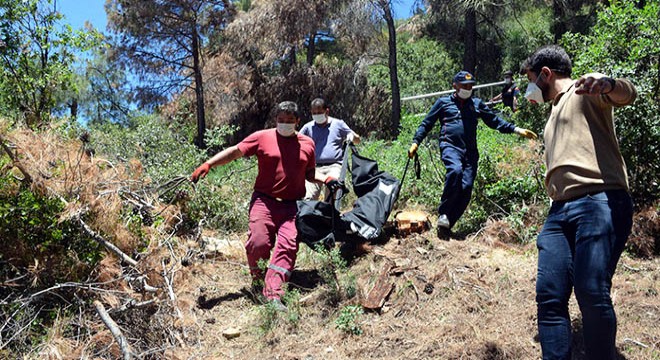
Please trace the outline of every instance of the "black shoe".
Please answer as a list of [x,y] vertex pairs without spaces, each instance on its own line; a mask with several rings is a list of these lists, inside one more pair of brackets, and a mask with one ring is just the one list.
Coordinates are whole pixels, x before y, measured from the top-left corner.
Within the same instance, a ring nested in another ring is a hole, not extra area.
[[451,230],[449,228],[443,227],[438,226],[436,230],[438,239],[443,240],[448,240],[451,238],[452,234]]

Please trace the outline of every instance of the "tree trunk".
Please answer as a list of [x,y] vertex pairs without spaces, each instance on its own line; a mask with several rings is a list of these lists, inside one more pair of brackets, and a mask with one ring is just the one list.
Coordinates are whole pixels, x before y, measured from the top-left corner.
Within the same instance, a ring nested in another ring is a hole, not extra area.
[[553,0],[553,13],[554,17],[552,27],[554,38],[554,42],[558,43],[563,35],[567,30],[565,19],[565,9],[563,5],[563,0]]
[[193,66],[195,85],[196,105],[197,127],[197,136],[195,140],[195,145],[201,149],[205,148],[204,136],[206,127],[205,120],[204,95],[203,86],[203,79],[200,61],[200,43],[198,33],[196,28],[193,29],[192,44]]
[[396,31],[389,0],[381,0],[381,6],[383,11],[383,15],[388,28],[388,41],[389,57],[388,62],[392,96],[392,102],[391,123],[394,137],[398,136],[400,124],[401,110],[400,89],[398,80],[397,57],[396,35]]
[[295,67],[296,63],[296,58],[297,54],[296,47],[292,45],[289,58],[289,65],[290,69],[293,69]]
[[310,66],[314,65],[313,64],[314,59],[315,55],[315,47],[316,33],[315,31],[310,33],[309,37],[309,41],[307,51],[307,64]]
[[77,119],[78,109],[78,100],[74,98],[69,105],[71,118],[73,119]]
[[464,46],[465,46],[463,62],[463,69],[473,73],[475,72],[477,59],[477,28],[476,13],[474,9],[467,9],[465,15],[465,25],[466,29],[465,34],[465,41]]

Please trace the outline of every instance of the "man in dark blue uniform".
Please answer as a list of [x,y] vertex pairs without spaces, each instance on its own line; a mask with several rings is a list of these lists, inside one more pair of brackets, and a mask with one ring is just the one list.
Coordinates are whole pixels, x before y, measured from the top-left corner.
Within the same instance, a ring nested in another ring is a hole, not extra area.
[[408,153],[409,157],[413,157],[417,150],[418,146],[432,129],[438,120],[442,122],[439,142],[442,155],[442,160],[446,168],[445,185],[438,210],[437,232],[440,239],[448,239],[451,234],[450,230],[462,215],[466,209],[470,199],[477,170],[479,156],[477,147],[476,136],[478,118],[482,119],[486,125],[503,133],[515,133],[523,137],[533,139],[538,138],[536,134],[529,130],[517,127],[498,116],[480,99],[472,96],[472,88],[475,80],[472,74],[466,71],[460,71],[453,78],[454,93],[438,99],[418,128]]
[[501,91],[501,93],[491,99],[490,102],[495,102],[501,100],[504,105],[510,108],[514,113],[517,109],[517,101],[516,96],[518,96],[520,92],[516,84],[513,80],[513,71],[505,71],[504,74],[504,81],[505,83]]

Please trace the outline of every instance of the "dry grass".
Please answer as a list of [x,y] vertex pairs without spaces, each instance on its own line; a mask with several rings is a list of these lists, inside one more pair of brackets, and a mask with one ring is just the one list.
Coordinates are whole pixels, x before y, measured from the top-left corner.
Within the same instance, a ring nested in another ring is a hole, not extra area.
[[[142,309],[121,312],[116,316],[131,339],[136,339],[138,349],[149,348],[168,339],[174,306],[169,299],[164,280],[165,274],[177,283],[180,275],[178,261],[186,255],[186,246],[173,246],[179,239],[173,236],[173,227],[181,216],[179,208],[159,204],[148,180],[144,177],[141,164],[133,159],[124,164],[114,164],[88,152],[84,140],[65,140],[55,131],[47,130],[37,133],[27,130],[16,130],[3,133],[3,139],[9,146],[18,166],[9,165],[2,171],[10,171],[19,180],[28,174],[30,189],[36,193],[60,199],[66,205],[59,221],[73,221],[79,213],[91,229],[130,256],[136,256],[138,247],[143,251],[136,268],[122,267],[116,257],[106,256],[91,273],[72,273],[78,266],[63,267],[58,263],[48,263],[64,257],[73,264],[77,259],[76,254],[39,254],[33,264],[21,263],[22,255],[29,259],[33,249],[21,247],[22,239],[3,239],[18,246],[3,252],[17,273],[16,279],[28,279],[14,285],[16,290],[1,301],[2,306],[14,304],[27,309],[34,305],[36,311],[43,311],[49,314],[63,306],[67,308],[66,314],[54,321],[47,321],[50,325],[48,339],[43,346],[32,349],[36,358],[60,358],[58,354],[63,354],[67,358],[102,354],[115,358],[119,349],[108,331],[82,299],[99,298],[109,309],[121,307],[131,301],[138,303],[154,299],[154,305]],[[136,225],[129,225],[124,214],[134,208],[142,208],[151,213],[159,212],[164,219],[160,226],[145,226],[139,218]],[[91,284],[48,284],[53,288],[45,289],[38,287],[40,277],[58,271],[58,278],[72,278],[72,282],[83,281]],[[21,334],[19,348],[28,346],[29,327],[8,326],[3,317],[3,334]],[[144,292],[144,284],[159,288],[157,292]],[[2,313],[20,321],[20,313]],[[5,355],[4,350],[0,349],[0,359]],[[33,297],[29,295],[37,292],[41,295]],[[18,276],[26,272],[28,276]]]
[[[540,358],[540,346],[536,339],[536,307],[534,297],[536,265],[536,251],[533,245],[523,247],[510,244],[505,247],[492,247],[493,240],[479,237],[465,241],[439,241],[428,233],[401,239],[392,238],[387,244],[376,245],[371,253],[356,260],[349,268],[358,278],[362,293],[366,293],[386,260],[402,264],[391,276],[396,286],[381,312],[365,313],[358,321],[364,332],[361,336],[348,335],[336,329],[334,322],[343,306],[356,303],[358,299],[348,300],[333,307],[319,300],[301,308],[301,319],[295,327],[284,319],[264,336],[258,329],[263,314],[240,290],[249,284],[242,257],[201,261],[189,268],[192,274],[180,290],[181,298],[197,305],[186,309],[187,315],[198,320],[198,338],[190,339],[199,346],[171,351],[172,358],[215,359],[534,359]],[[618,349],[626,359],[660,359],[660,329],[656,326],[660,316],[659,277],[660,261],[634,259],[624,254],[614,281],[613,297],[619,317]],[[323,285],[314,280],[315,269],[307,267],[302,260],[293,281],[302,284],[303,296],[323,292]],[[576,325],[575,359],[583,358],[579,335],[579,313],[576,302],[572,300],[571,313]],[[229,340],[220,335],[226,328],[241,328],[241,337]]]
[[632,232],[629,241],[629,246],[632,252],[641,257],[650,258],[660,255],[660,211],[653,207],[648,207],[635,214]]
[[[302,245],[292,283],[304,296],[312,299],[299,308],[300,319],[293,321],[279,314],[279,321],[264,332],[261,328],[266,313],[244,291],[250,281],[241,245],[246,234],[231,235],[224,251],[209,253],[194,235],[179,235],[172,231],[181,215],[178,207],[159,204],[156,199],[148,199],[164,219],[162,227],[143,226],[144,236],[150,240],[136,270],[120,266],[116,259],[108,257],[98,265],[93,275],[98,282],[112,282],[105,292],[92,294],[110,308],[120,307],[130,297],[137,301],[156,300],[152,306],[115,313],[113,317],[136,350],[145,358],[172,359],[539,359],[540,347],[536,339],[536,307],[534,296],[536,269],[536,250],[533,244],[517,245],[515,230],[504,221],[492,221],[479,233],[464,240],[439,241],[429,232],[401,238],[393,237],[352,262],[348,270],[357,277],[358,297],[333,304],[323,300],[327,291],[311,258],[317,256]],[[90,208],[90,224],[125,249],[134,249],[137,239],[119,220],[122,207],[128,204],[119,192],[144,189],[149,183],[142,180],[140,163],[135,162],[122,166],[88,155],[80,141],[61,142],[53,135],[16,132],[9,136],[20,158],[35,180],[35,190],[55,194],[69,200],[68,214],[86,206]],[[647,258],[636,258],[624,253],[615,277],[612,294],[619,320],[617,345],[622,356],[627,360],[660,359],[660,259],[651,252]],[[42,359],[117,358],[121,356],[115,340],[93,311],[81,308],[79,313],[58,319],[49,331],[48,340],[26,357]],[[335,321],[345,306],[357,304],[371,287],[386,262],[396,264],[389,277],[396,285],[380,312],[368,312],[358,317],[356,323],[364,332],[360,335],[349,335],[336,328]],[[648,209],[636,216],[636,228],[632,238],[657,239],[657,210]],[[146,276],[147,283],[160,289],[155,293],[143,291],[129,280],[115,281],[125,276],[127,271]],[[572,299],[571,314],[576,326],[575,359],[581,359],[580,318],[576,303]],[[228,328],[241,328],[241,336],[230,340],[221,335]],[[165,277],[172,281],[173,298],[167,291]],[[199,238],[204,239],[215,234],[204,231]]]
[[94,230],[112,236],[113,243],[127,252],[136,246],[137,239],[128,231],[119,218],[123,204],[121,193],[132,192],[147,186],[142,173],[142,167],[138,161],[133,160],[125,164],[114,164],[105,159],[93,156],[88,152],[84,142],[77,140],[63,141],[54,131],[46,131],[38,133],[28,130],[16,130],[9,134],[8,139],[15,147],[17,158],[33,179],[31,187],[34,192],[56,196],[68,201],[67,210],[61,216],[66,218],[86,207],[92,215],[89,221]]

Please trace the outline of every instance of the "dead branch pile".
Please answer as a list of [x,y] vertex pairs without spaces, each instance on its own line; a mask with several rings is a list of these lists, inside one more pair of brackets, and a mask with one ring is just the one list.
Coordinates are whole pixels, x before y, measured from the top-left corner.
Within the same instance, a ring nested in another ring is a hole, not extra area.
[[[86,237],[99,243],[108,254],[83,277],[46,286],[39,278],[50,271],[47,254],[25,256],[37,262],[32,265],[21,263],[17,248],[29,253],[37,250],[24,246],[5,249],[9,244],[0,245],[2,265],[11,268],[12,278],[3,281],[0,302],[0,357],[20,351],[38,353],[38,357],[59,358],[58,354],[113,358],[156,357],[184,337],[174,322],[181,318],[174,287],[187,251],[171,244],[180,240],[177,233],[183,220],[178,206],[160,203],[158,197],[159,188],[144,176],[142,166],[136,159],[117,164],[95,155],[87,147],[89,135],[85,134],[74,140],[63,138],[54,128],[38,133],[23,129],[0,132],[0,158],[8,156],[9,162],[0,171],[14,180],[12,184],[5,184],[3,192],[27,189],[39,196],[57,199],[65,205],[57,223],[73,224]],[[31,324],[37,319],[47,318],[54,312],[71,314],[75,316],[58,316],[50,325],[49,340],[37,347],[30,343]],[[72,327],[80,329],[75,334],[61,330]],[[183,187],[188,183],[184,180],[171,182]],[[18,235],[12,243],[19,243],[23,240]],[[92,307],[89,298],[96,299]],[[75,258],[77,254],[66,254]]]

